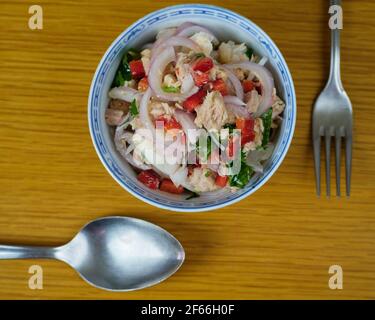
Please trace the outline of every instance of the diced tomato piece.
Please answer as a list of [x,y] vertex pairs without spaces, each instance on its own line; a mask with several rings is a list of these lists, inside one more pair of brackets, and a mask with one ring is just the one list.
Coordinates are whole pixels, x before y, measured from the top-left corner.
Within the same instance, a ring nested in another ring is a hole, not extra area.
[[195,111],[193,110],[201,104],[202,104],[207,92],[203,88],[196,93],[186,99],[182,104],[185,109],[190,112]]
[[183,128],[182,127],[178,121],[173,117],[172,117],[169,119],[163,116],[159,116],[155,121],[158,121],[163,122],[164,128],[166,130],[179,129]]
[[144,77],[145,76],[145,72],[142,61],[140,59],[138,60],[133,60],[129,62],[129,65],[132,76],[135,79],[140,79]]
[[255,86],[253,82],[254,81],[248,80],[243,80],[242,82],[242,86],[245,93],[249,92],[253,90]]
[[207,72],[208,71],[213,68],[213,62],[211,58],[207,57],[203,57],[198,59],[193,63],[192,69],[195,71]]
[[193,73],[193,75],[194,81],[197,86],[200,87],[208,83],[209,81],[209,75],[200,71],[197,71]]
[[244,129],[244,128],[246,125],[246,119],[242,118],[237,118],[236,121],[236,129],[240,129],[240,130]]
[[228,176],[223,176],[217,175],[215,180],[215,184],[220,187],[225,187],[227,183],[228,179]]
[[177,187],[174,184],[170,179],[163,179],[161,182],[160,186],[160,190],[163,191],[175,194],[180,194],[184,192],[184,188],[181,185]]
[[233,156],[237,156],[238,153],[240,148],[239,137],[237,136],[231,136],[228,141],[228,144],[226,149],[227,155],[228,157],[232,158]]
[[254,126],[254,120],[252,119],[248,119],[238,118],[236,121],[236,128],[240,130],[241,130],[241,146],[242,146],[248,142],[249,142],[253,141],[255,137]]
[[227,155],[227,156],[231,158],[235,155],[237,150],[235,150],[234,145],[235,147],[234,138],[232,137],[230,137],[228,141],[228,144],[226,149]]
[[147,90],[149,85],[148,86],[148,81],[147,77],[143,77],[138,83],[138,90],[143,92]]
[[241,138],[241,146],[242,146],[249,142],[254,141],[255,135],[253,132],[247,135],[243,135]]
[[152,170],[147,170],[140,172],[137,177],[137,179],[149,188],[152,189],[158,189],[160,182],[159,176]]
[[228,95],[228,91],[226,83],[222,79],[218,79],[212,82],[211,81],[212,86],[212,90],[218,91],[220,92],[222,96]]
[[233,157],[234,151],[234,147],[233,138],[230,138],[228,142],[228,144],[227,153],[229,157]]
[[165,123],[165,126],[166,130],[177,129],[181,129],[182,127],[180,123],[173,117],[171,117],[171,119]]

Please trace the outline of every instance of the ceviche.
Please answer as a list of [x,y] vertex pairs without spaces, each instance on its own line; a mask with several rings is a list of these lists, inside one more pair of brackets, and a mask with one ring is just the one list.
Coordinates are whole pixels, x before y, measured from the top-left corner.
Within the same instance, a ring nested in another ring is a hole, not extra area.
[[219,41],[213,32],[202,26],[187,22],[177,27],[161,30],[153,43],[149,43],[139,50],[129,48],[122,58],[109,93],[110,101],[105,114],[108,125],[114,127],[114,141],[116,148],[121,155],[135,170],[138,180],[149,188],[176,194],[190,192],[189,198],[197,196],[201,193],[212,192],[224,188],[229,188],[234,191],[247,185],[255,172],[262,173],[264,162],[271,156],[276,132],[281,123],[285,104],[277,94],[272,75],[266,67],[267,58],[257,56],[248,44],[231,41]]

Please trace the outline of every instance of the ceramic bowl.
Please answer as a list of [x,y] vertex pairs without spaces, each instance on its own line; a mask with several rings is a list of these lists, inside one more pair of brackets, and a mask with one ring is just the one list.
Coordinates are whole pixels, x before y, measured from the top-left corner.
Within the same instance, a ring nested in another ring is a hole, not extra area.
[[[154,206],[168,210],[189,212],[213,210],[232,204],[251,195],[271,178],[282,162],[287,152],[291,142],[294,130],[296,118],[296,98],[292,78],[284,58],[275,44],[267,34],[259,27],[248,19],[232,11],[219,7],[195,4],[187,4],[168,7],[151,13],[140,19],[130,26],[115,39],[102,58],[93,77],[88,103],[88,117],[91,136],[98,155],[104,166],[115,180],[125,189],[139,199]],[[109,101],[108,92],[121,59],[125,51],[131,47],[138,48],[153,40],[158,31],[166,27],[177,26],[187,21],[194,22],[207,27],[215,33],[220,40],[240,42],[244,42],[254,49],[257,55],[268,57],[267,67],[273,74],[278,93],[285,102],[286,106],[283,116],[283,121],[276,138],[275,148],[272,155],[265,165],[263,173],[254,175],[246,187],[236,192],[221,192],[207,195],[203,194],[197,198],[186,200],[186,195],[175,195],[156,190],[149,189],[139,182],[134,171],[116,150],[113,141],[113,133],[105,121],[105,110]]]

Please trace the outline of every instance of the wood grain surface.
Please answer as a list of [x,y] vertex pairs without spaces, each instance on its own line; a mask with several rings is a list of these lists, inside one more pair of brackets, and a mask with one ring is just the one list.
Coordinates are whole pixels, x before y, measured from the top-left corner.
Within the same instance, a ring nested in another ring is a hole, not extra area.
[[[44,10],[44,30],[31,31],[28,27],[30,1],[0,0],[0,243],[56,245],[66,242],[89,220],[106,215],[129,215],[156,223],[174,234],[186,249],[186,262],[177,274],[157,286],[131,293],[111,293],[91,287],[64,263],[46,260],[0,261],[0,299],[67,299],[72,298],[143,299],[266,299],[337,299],[375,298],[375,164],[375,41],[375,1],[344,0],[344,28],[342,36],[342,68],[343,82],[354,107],[355,126],[352,189],[351,198],[317,198],[315,194],[310,128],[312,103],[326,81],[329,63],[328,0],[206,1],[241,13],[262,27],[274,40],[284,55],[294,79],[298,103],[297,125],[291,147],[282,165],[269,182],[252,196],[234,205],[213,212],[192,214],[167,212],[145,204],[124,191],[109,175],[101,164],[92,146],[87,123],[87,98],[92,76],[101,57],[110,44],[127,26],[147,13],[166,6],[190,1],[106,0],[36,1]],[[341,265],[344,272],[344,290],[330,290],[328,286],[328,267],[335,264]],[[28,268],[33,264],[42,265],[44,272],[44,290],[28,289]]]

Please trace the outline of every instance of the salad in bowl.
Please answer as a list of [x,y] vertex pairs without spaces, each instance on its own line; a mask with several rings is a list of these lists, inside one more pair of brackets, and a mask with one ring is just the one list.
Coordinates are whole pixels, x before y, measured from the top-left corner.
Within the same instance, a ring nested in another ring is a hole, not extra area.
[[140,19],[124,31],[110,46],[98,66],[91,85],[88,107],[90,131],[96,151],[107,170],[117,182],[133,195],[154,206],[175,211],[206,211],[222,207],[238,201],[253,193],[267,181],[280,165],[288,150],[293,134],[296,117],[296,102],[293,82],[287,66],[279,50],[266,33],[249,20],[229,10],[209,5],[188,4],[163,8]]
[[147,187],[175,194],[187,193],[198,196],[202,193],[228,188],[233,192],[246,186],[255,172],[263,173],[263,164],[273,152],[273,138],[281,122],[285,104],[277,94],[273,77],[265,65],[267,58],[257,56],[250,47],[243,43],[237,43],[231,40],[219,41],[211,30],[198,24],[187,22],[177,26],[163,29],[158,32],[154,41],[145,45],[138,50],[133,48],[126,51],[113,80],[112,87],[108,93],[110,100],[105,114],[108,125],[114,128],[114,143],[118,152],[130,164],[137,174],[137,179]]

